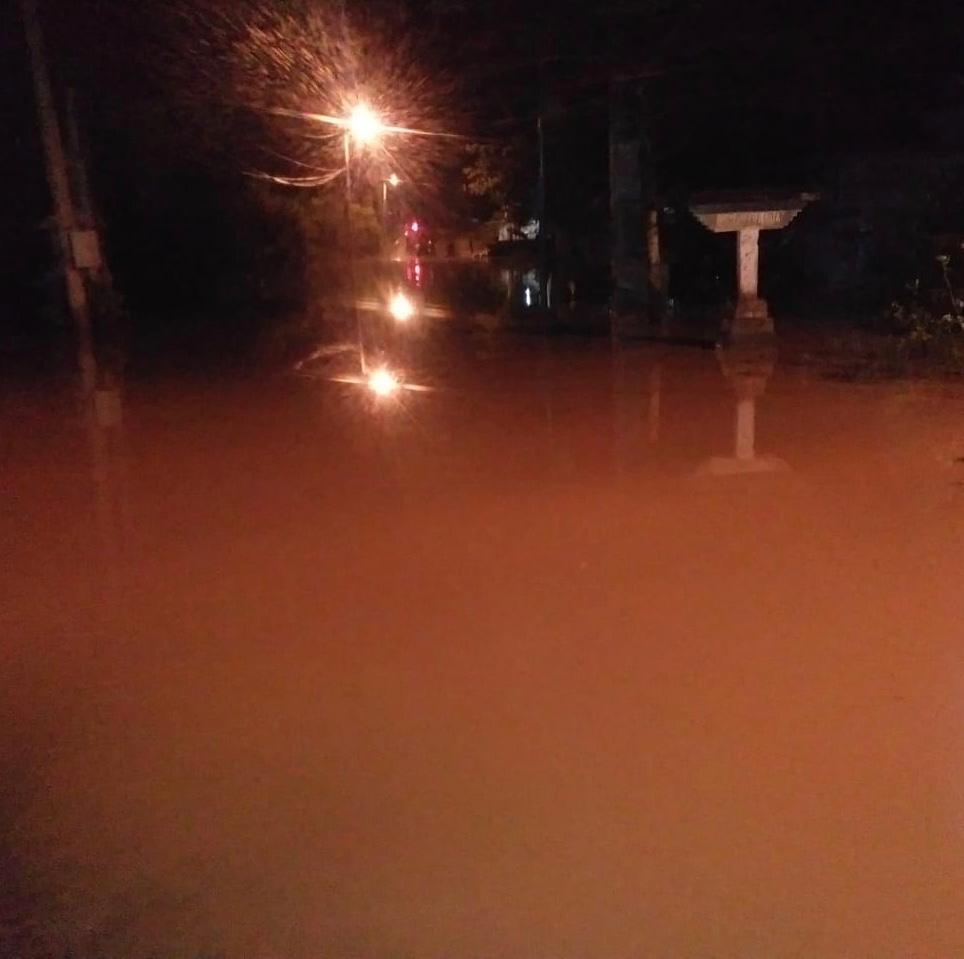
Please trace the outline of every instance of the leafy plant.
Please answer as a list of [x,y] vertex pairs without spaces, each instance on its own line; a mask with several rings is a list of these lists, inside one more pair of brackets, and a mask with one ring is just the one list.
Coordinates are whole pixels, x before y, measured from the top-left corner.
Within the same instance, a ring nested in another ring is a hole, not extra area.
[[951,362],[955,366],[964,366],[964,301],[955,288],[950,269],[950,256],[943,254],[935,258],[940,268],[942,285],[939,290],[925,290],[919,278],[907,286],[907,296],[890,304],[888,316],[897,332],[901,335],[908,350],[936,359]]

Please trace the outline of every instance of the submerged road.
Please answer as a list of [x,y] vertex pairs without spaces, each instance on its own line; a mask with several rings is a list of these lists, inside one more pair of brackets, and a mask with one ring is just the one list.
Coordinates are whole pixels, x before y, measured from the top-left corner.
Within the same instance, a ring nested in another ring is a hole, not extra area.
[[126,387],[122,423],[101,435],[96,459],[68,404],[27,388],[3,392],[0,608],[0,950],[4,955],[318,957],[357,959],[736,957],[947,957],[964,955],[964,392],[935,384],[831,382],[816,370],[713,353],[492,337],[445,346],[418,372],[434,391],[374,405],[353,386],[309,378],[145,381]]

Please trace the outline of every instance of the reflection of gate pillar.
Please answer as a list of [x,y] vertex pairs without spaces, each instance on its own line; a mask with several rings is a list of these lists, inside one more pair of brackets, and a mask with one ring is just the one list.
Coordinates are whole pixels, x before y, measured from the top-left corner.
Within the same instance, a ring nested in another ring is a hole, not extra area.
[[761,230],[784,229],[814,196],[806,195],[778,198],[761,195],[741,195],[715,201],[711,199],[693,204],[691,210],[704,226],[713,232],[735,232],[737,236],[737,277],[738,299],[730,331],[731,337],[772,334],[774,329],[766,301],[759,297],[759,235]]
[[697,472],[709,475],[726,476],[780,472],[790,469],[784,461],[775,456],[756,453],[756,405],[758,398],[764,394],[768,381],[774,370],[776,359],[773,344],[744,342],[741,346],[733,345],[717,351],[722,372],[729,382],[735,395],[734,454],[727,457],[713,457],[703,463]]
[[756,402],[755,397],[746,397],[737,399],[735,454],[735,459],[739,461],[749,461],[755,459],[755,416]]

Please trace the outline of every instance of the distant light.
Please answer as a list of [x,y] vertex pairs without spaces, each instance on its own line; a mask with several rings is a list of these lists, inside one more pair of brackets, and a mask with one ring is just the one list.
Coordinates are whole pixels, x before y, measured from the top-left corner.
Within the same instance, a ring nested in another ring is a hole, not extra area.
[[366,104],[360,102],[353,110],[348,121],[348,125],[352,135],[359,143],[366,144],[372,142],[379,134],[383,127],[380,120]]
[[520,231],[526,239],[533,240],[539,235],[540,229],[540,221],[537,219],[530,219],[526,224],[520,227]]
[[387,178],[390,185],[394,187],[398,186],[401,181],[397,174],[393,173]]
[[524,291],[524,298],[526,306],[531,306],[532,299],[531,296],[531,291],[527,286]]
[[412,222],[411,227],[411,232],[416,233],[419,231],[419,224],[417,220]]
[[370,389],[376,396],[384,398],[392,395],[399,390],[401,384],[397,376],[385,367],[380,367],[372,372],[369,376],[368,381],[368,385]]
[[405,323],[415,314],[415,306],[411,299],[403,292],[399,291],[394,294],[389,303],[389,311],[395,320]]

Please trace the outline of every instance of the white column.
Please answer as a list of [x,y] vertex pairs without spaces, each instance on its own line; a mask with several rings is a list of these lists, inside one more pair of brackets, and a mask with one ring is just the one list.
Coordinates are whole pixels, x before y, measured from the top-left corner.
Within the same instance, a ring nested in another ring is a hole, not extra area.
[[753,228],[738,230],[737,268],[738,272],[738,287],[741,300],[746,298],[755,299],[758,294],[759,239],[759,229]]

